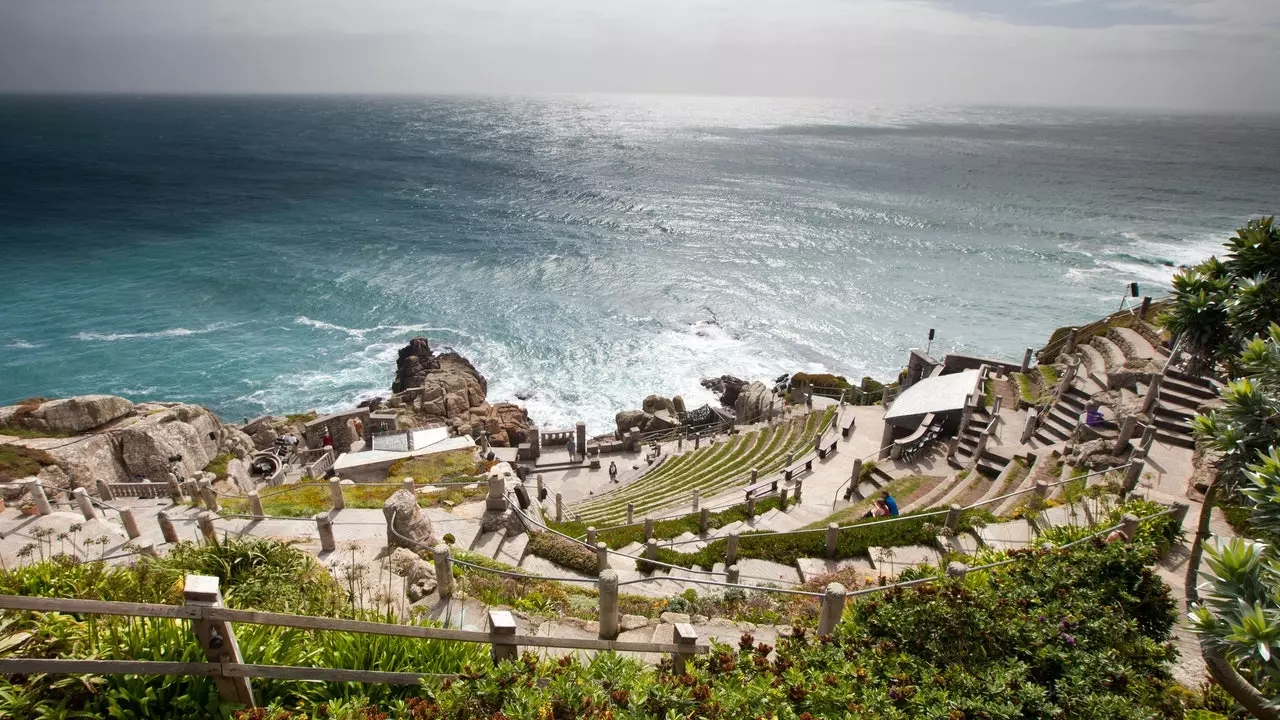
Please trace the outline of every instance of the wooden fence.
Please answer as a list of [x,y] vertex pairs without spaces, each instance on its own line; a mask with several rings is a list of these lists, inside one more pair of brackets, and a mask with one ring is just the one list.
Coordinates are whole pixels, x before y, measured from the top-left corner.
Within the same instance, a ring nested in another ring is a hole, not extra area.
[[518,635],[510,611],[489,610],[489,631],[462,630],[233,609],[223,607],[218,577],[187,575],[184,587],[184,606],[7,595],[0,595],[0,609],[8,610],[183,619],[192,621],[193,631],[210,662],[13,658],[0,658],[0,674],[29,674],[35,672],[61,674],[204,676],[214,678],[223,700],[255,707],[250,678],[336,682],[416,684],[425,678],[450,677],[417,673],[252,664],[244,663],[231,623],[235,622],[313,630],[333,631],[488,644],[494,661],[517,656],[520,647],[672,654],[674,667],[680,669],[691,656],[708,653],[708,645],[697,643],[697,633],[687,623],[676,626],[675,643],[620,642],[615,640]]

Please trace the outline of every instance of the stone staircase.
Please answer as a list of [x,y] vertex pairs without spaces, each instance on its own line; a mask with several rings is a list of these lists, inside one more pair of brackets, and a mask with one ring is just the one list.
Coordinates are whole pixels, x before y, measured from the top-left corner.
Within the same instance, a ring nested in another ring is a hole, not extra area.
[[1068,442],[1073,434],[1079,418],[1083,414],[1090,399],[1087,389],[1081,386],[1085,384],[1074,380],[1041,418],[1031,441],[1032,447],[1037,448]]
[[[1150,420],[1156,428],[1156,440],[1188,449],[1194,449],[1195,443],[1189,422],[1202,404],[1216,400],[1219,396],[1220,384],[1212,379],[1170,370],[1161,382],[1158,401],[1152,411]],[[1140,383],[1139,392],[1144,394],[1147,386]]]

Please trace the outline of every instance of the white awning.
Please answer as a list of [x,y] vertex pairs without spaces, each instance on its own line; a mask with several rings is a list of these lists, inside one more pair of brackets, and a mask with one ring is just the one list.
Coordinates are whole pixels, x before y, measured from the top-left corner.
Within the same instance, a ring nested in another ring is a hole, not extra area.
[[885,421],[921,416],[926,414],[962,410],[967,396],[974,391],[980,374],[980,370],[967,370],[959,373],[923,378],[902,392],[892,404],[885,415]]

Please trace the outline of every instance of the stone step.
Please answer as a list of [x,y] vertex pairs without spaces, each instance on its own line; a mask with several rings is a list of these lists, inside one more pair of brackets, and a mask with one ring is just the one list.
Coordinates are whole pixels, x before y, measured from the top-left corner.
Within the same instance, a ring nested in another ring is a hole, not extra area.
[[[724,537],[732,532],[736,531],[740,533],[747,529],[751,529],[742,521],[736,521],[727,525],[712,531],[710,534],[711,537]],[[769,512],[777,512],[776,507]],[[757,523],[760,522],[758,518]]]
[[871,562],[865,558],[849,558],[837,560],[831,560],[823,558],[799,558],[797,562],[797,567],[803,582],[808,582],[814,579],[830,573],[856,568],[865,572],[866,576],[874,577],[874,568]]
[[1094,373],[1100,375],[1104,375],[1106,371],[1105,360],[1099,351],[1091,346],[1091,345],[1078,345],[1078,350],[1082,361],[1082,365],[1081,369],[1089,373]]
[[741,559],[737,562],[743,584],[758,585],[764,583],[771,583],[783,586],[794,586],[802,582],[798,569],[793,565],[786,565],[770,561],[758,559]]
[[1190,421],[1196,414],[1194,411],[1188,408],[1165,404],[1164,402],[1164,393],[1161,393],[1161,402],[1157,404],[1154,410],[1157,417],[1162,417],[1174,422],[1180,422],[1185,423]]
[[1076,424],[1076,419],[1069,416],[1062,410],[1055,406],[1045,418],[1045,423],[1054,425],[1060,429],[1063,433],[1068,434],[1074,431]]
[[470,548],[471,551],[485,556],[491,558],[495,557],[504,539],[505,531],[493,531],[482,533],[475,538]]
[[868,553],[872,566],[881,574],[889,576],[895,576],[903,570],[923,564],[936,564],[940,558],[940,554],[935,548],[918,545],[887,548],[873,547],[868,549]]
[[[1194,412],[1204,403],[1213,399],[1197,395],[1190,395],[1177,388],[1162,382],[1160,393],[1160,401],[1162,406],[1176,406],[1189,412]],[[1142,387],[1145,392],[1145,383]]]
[[801,525],[807,525],[824,519],[830,515],[830,506],[797,505],[791,508],[787,511],[788,516],[801,523]]
[[768,530],[774,532],[784,532],[797,529],[805,524],[785,513],[778,512],[766,521],[756,523],[756,530]]
[[1217,397],[1221,385],[1215,380],[1201,376],[1191,375],[1177,370],[1169,369],[1166,373],[1166,381],[1176,386],[1183,386],[1190,392],[1204,393],[1208,397]]
[[523,559],[524,554],[529,541],[529,537],[527,533],[519,533],[514,535],[508,535],[502,543],[494,559],[517,567]]
[[1192,435],[1179,433],[1172,433],[1163,430],[1157,432],[1155,436],[1156,440],[1163,443],[1194,450],[1195,448],[1195,441]]
[[1108,333],[1110,339],[1114,338],[1115,344],[1125,351],[1127,346],[1126,356],[1135,361],[1164,360],[1166,356],[1154,348],[1145,337],[1130,328],[1122,327],[1114,327]]
[[1035,434],[1038,437],[1044,438],[1050,444],[1057,442],[1065,441],[1069,439],[1069,434],[1061,430],[1054,424],[1046,421],[1040,425]]
[[1003,523],[996,523],[985,526],[979,533],[984,545],[1001,550],[1021,549],[1030,546],[1035,534],[1031,525],[1025,520],[1020,519]]
[[976,553],[981,546],[981,544],[977,537],[970,533],[966,532],[962,532],[950,537],[939,535],[937,539],[939,546],[946,552],[967,555],[972,555]]
[[1114,342],[1103,336],[1095,336],[1091,343],[1099,352],[1105,360],[1108,372],[1115,370],[1122,369],[1126,363],[1126,358],[1123,352]]

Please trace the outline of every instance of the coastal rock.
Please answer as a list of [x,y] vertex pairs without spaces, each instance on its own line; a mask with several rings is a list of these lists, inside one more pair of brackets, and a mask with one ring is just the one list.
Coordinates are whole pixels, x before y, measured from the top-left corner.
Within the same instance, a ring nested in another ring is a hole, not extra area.
[[417,502],[416,494],[407,490],[401,489],[392,494],[384,503],[383,512],[388,524],[388,544],[394,547],[402,547],[414,550],[424,547],[433,547],[439,540],[434,536],[432,522],[421,510]]
[[227,480],[235,485],[236,492],[243,494],[256,489],[256,484],[252,478],[248,461],[237,458],[229,461],[226,470]]
[[708,378],[701,381],[702,386],[716,393],[722,406],[730,408],[734,407],[741,392],[748,384],[746,381],[731,375],[723,375],[717,378]]
[[78,433],[98,427],[128,415],[133,409],[133,403],[124,398],[108,395],[87,395],[44,402],[20,418],[20,422],[29,428],[56,433]]
[[617,430],[616,437],[620,439],[624,438],[631,428],[639,428],[641,432],[644,432],[648,425],[651,416],[647,413],[641,410],[633,410],[629,411],[622,411],[616,414],[615,419]]
[[225,453],[233,455],[237,458],[244,459],[252,455],[256,448],[254,441],[247,435],[238,429],[224,425],[221,430],[221,436],[219,442],[219,453]]
[[650,414],[653,414],[664,410],[672,414],[675,414],[675,406],[672,400],[662,396],[654,394],[646,397],[642,404],[643,411]]
[[101,434],[70,438],[39,438],[17,441],[22,446],[44,450],[70,478],[70,487],[85,487],[91,494],[96,495],[96,482],[100,480],[110,483],[128,482],[133,479],[120,458],[118,438],[113,434]]
[[756,422],[763,418],[773,401],[773,397],[768,387],[759,381],[754,381],[742,389],[733,406],[738,422],[744,424]]
[[666,410],[660,410],[649,416],[646,431],[658,431],[671,429],[679,426],[680,422],[676,418],[673,413]]

